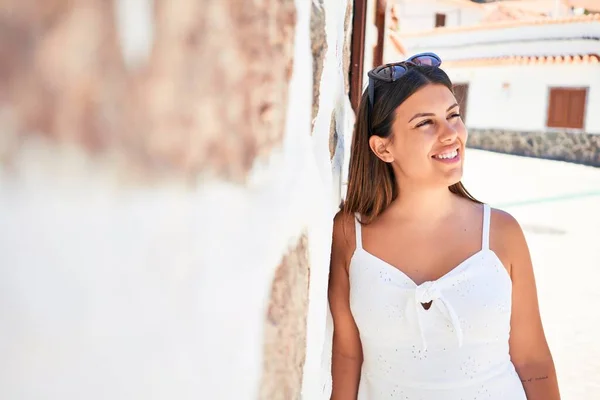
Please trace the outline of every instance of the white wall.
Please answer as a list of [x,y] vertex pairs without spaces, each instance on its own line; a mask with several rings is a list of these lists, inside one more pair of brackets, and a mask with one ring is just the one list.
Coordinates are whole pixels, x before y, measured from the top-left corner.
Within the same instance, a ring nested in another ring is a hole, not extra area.
[[484,17],[484,12],[483,8],[476,5],[472,6],[463,6],[430,0],[417,1],[411,0],[408,1],[398,0],[396,2],[399,13],[399,29],[402,34],[435,28],[435,13],[441,13],[446,14],[446,26],[449,27],[475,25]]
[[[104,400],[157,399],[256,399],[262,374],[265,317],[275,269],[304,230],[308,231],[310,284],[303,399],[329,399],[331,331],[327,324],[327,290],[333,214],[337,211],[348,143],[343,136],[351,131],[353,114],[344,87],[342,62],[343,22],[347,1],[326,0],[328,52],[321,82],[320,110],[311,136],[312,62],[310,43],[310,2],[296,0],[295,52],[283,142],[266,161],[255,163],[245,184],[235,184],[203,176],[197,181],[156,181],[133,184],[126,179],[119,163],[109,157],[91,157],[79,146],[60,145],[36,135],[26,136],[14,147],[10,164],[0,164],[0,399]],[[332,112],[335,116],[339,137],[335,158],[330,161],[329,136]],[[9,120],[1,113],[0,129],[7,129]],[[0,143],[5,151],[9,143]]]
[[577,22],[554,24],[544,24],[526,25],[510,28],[479,29],[471,31],[448,32],[442,31],[435,33],[418,34],[405,36],[399,36],[410,54],[427,51],[432,51],[438,54],[445,60],[453,60],[484,57],[494,57],[516,55],[551,55],[600,53],[600,43],[596,40],[585,40],[584,37],[600,37],[600,19],[594,20],[590,19],[585,22]]
[[375,23],[375,18],[376,4],[378,0],[366,0],[366,11],[365,38],[363,60],[363,86],[367,84],[368,80],[368,72],[373,68],[374,58],[374,49],[377,44],[378,36],[378,32]]
[[[293,173],[307,174],[309,181],[298,189],[303,191],[299,205],[307,210],[303,217],[312,225],[309,233],[310,273],[309,311],[307,325],[307,346],[302,395],[303,400],[329,400],[331,391],[331,365],[332,325],[328,307],[327,293],[333,216],[337,212],[343,193],[343,185],[346,181],[349,162],[349,153],[354,122],[354,115],[348,95],[345,91],[345,80],[343,64],[344,38],[344,20],[346,5],[353,0],[325,0],[326,29],[328,50],[325,56],[323,72],[321,79],[319,111],[315,123],[315,131],[312,137],[301,138],[310,141],[310,152],[304,155],[310,163],[308,171],[301,169]],[[329,159],[328,143],[332,113],[335,117],[338,133],[338,141],[333,161]],[[289,147],[289,157],[299,157],[297,148]],[[289,134],[293,133],[291,125]]]
[[469,83],[467,114],[467,127],[484,129],[491,128],[528,131],[542,131],[546,128],[549,87],[589,87],[585,116],[585,131],[589,133],[600,133],[600,64],[574,65],[559,65],[519,66],[496,66],[465,68],[445,68],[454,83]]

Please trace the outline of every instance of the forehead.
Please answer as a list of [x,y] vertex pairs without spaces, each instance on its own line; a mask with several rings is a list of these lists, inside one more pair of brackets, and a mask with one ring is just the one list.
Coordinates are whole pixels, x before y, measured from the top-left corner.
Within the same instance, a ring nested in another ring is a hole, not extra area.
[[450,90],[446,86],[439,84],[429,84],[419,89],[405,100],[396,110],[396,118],[407,121],[417,113],[445,113],[450,106],[456,103],[456,99]]

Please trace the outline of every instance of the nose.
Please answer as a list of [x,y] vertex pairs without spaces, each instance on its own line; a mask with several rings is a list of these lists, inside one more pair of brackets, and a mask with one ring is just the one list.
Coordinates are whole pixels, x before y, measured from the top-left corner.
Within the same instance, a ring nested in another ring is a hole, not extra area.
[[446,123],[441,126],[440,131],[439,138],[440,142],[445,143],[451,143],[455,141],[457,137],[458,133],[454,125],[447,121],[446,122]]

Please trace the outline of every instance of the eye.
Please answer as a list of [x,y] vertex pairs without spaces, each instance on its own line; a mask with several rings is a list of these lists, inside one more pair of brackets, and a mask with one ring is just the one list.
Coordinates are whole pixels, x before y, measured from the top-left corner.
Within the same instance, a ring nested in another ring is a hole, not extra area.
[[455,114],[451,114],[448,119],[452,119],[455,118],[460,117],[462,116],[458,113],[453,113]]
[[433,123],[432,120],[428,119],[426,120],[425,120],[416,125],[416,128],[422,127],[423,126],[428,125]]

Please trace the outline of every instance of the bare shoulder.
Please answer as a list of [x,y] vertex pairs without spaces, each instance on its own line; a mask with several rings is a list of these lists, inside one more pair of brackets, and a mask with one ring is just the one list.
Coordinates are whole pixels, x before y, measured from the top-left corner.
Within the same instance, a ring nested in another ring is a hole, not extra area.
[[344,241],[349,237],[353,237],[355,233],[355,216],[340,209],[336,214],[334,218],[333,231],[334,238],[340,239],[344,239]]
[[342,210],[337,213],[334,218],[333,229],[333,236],[332,241],[333,251],[339,256],[341,255],[347,264],[356,246],[355,233],[355,216]]
[[499,234],[507,234],[509,235],[517,233],[522,232],[521,227],[516,218],[506,211],[499,209],[491,208],[491,224],[493,225],[495,232],[497,229]]
[[492,208],[491,212],[490,239],[490,247],[498,256],[510,273],[512,267],[515,263],[515,260],[520,260],[524,257],[529,257],[529,252],[524,234],[521,226],[515,217],[506,211],[498,209]]

